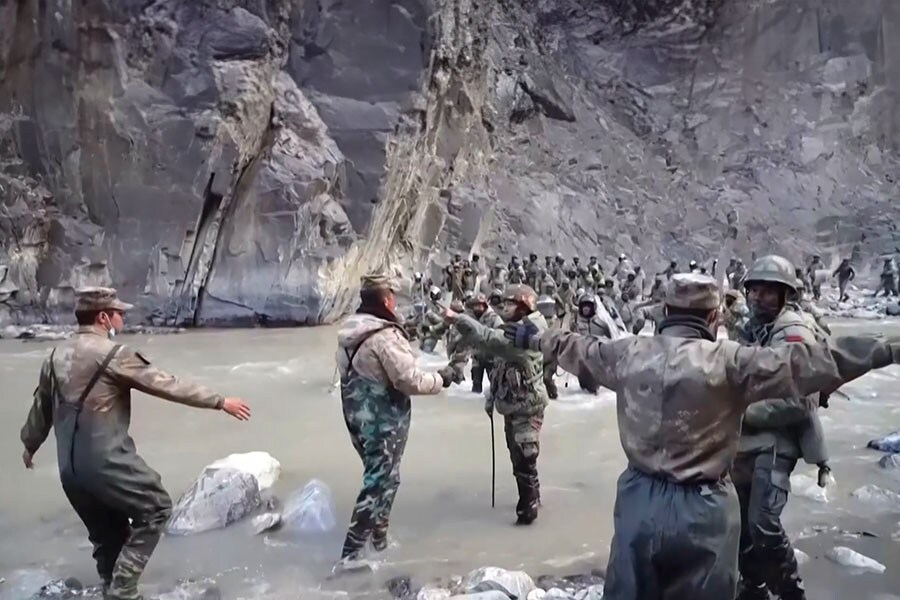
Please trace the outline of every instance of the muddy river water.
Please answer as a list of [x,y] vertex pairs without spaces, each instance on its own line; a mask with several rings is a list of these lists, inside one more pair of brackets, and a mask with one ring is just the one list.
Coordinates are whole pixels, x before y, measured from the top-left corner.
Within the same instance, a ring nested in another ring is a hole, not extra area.
[[[282,462],[282,475],[274,490],[282,497],[314,477],[323,480],[333,491],[339,524],[334,532],[314,539],[298,539],[284,532],[254,537],[246,523],[188,538],[164,537],[143,579],[149,588],[164,587],[184,577],[216,579],[224,598],[325,598],[357,594],[368,597],[385,596],[383,581],[395,575],[409,575],[420,584],[487,565],[524,569],[533,575],[578,573],[605,567],[611,535],[615,481],[625,463],[617,435],[613,394],[584,395],[574,383],[560,385],[561,398],[547,409],[540,462],[544,507],[539,520],[530,528],[513,527],[515,490],[498,420],[498,457],[497,508],[490,508],[490,424],[479,397],[457,386],[439,396],[414,398],[412,430],[402,469],[403,480],[395,506],[391,532],[395,542],[377,573],[333,581],[325,578],[338,554],[350,509],[361,480],[361,464],[352,449],[341,417],[339,393],[333,388],[335,329],[198,331],[179,335],[122,337],[124,342],[142,350],[163,368],[210,385],[225,394],[244,396],[252,405],[253,419],[243,424],[216,413],[191,409],[134,393],[132,433],[143,456],[160,474],[175,499],[209,462],[231,453],[263,449]],[[900,492],[900,479],[876,465],[881,453],[864,448],[868,440],[900,428],[900,368],[890,367],[844,387],[850,400],[835,398],[824,415],[837,483],[825,504],[795,495],[787,506],[786,523],[798,546],[812,557],[801,569],[812,599],[900,598],[900,541],[891,536],[900,529],[900,506],[873,507],[849,495],[865,483]],[[19,569],[43,568],[56,576],[73,576],[91,584],[96,579],[85,532],[59,486],[52,439],[39,451],[32,473],[22,468],[19,430],[29,406],[40,364],[52,345],[2,341],[0,353],[0,579]],[[856,574],[829,561],[824,555],[836,544],[852,548],[887,565],[885,574]],[[900,324],[838,324],[838,332],[869,330],[900,333]],[[877,535],[856,538],[833,530],[809,536],[810,528],[822,525]],[[441,362],[429,356],[421,359],[426,368],[437,369]],[[802,464],[797,471],[814,475],[815,468]]]

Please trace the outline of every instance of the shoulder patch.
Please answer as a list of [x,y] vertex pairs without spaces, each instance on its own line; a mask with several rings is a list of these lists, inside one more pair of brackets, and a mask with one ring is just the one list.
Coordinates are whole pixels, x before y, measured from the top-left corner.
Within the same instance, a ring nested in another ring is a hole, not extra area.
[[802,335],[798,335],[794,334],[795,335],[788,335],[785,337],[785,341],[788,342],[800,342],[800,343],[804,342],[804,338]]
[[150,365],[151,363],[149,359],[139,351],[135,351],[135,356],[142,362],[146,365]]

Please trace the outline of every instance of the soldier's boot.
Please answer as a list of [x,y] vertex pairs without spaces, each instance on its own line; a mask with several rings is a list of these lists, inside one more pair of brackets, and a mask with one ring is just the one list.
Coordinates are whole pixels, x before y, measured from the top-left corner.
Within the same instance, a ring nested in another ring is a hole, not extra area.
[[806,600],[805,590],[801,579],[798,572],[798,564],[792,549],[789,549],[789,553],[782,561],[776,579],[776,583],[772,585],[772,591],[782,600]]
[[530,484],[517,478],[517,483],[519,498],[516,508],[517,520],[516,525],[529,525],[537,519],[540,501],[533,488]]

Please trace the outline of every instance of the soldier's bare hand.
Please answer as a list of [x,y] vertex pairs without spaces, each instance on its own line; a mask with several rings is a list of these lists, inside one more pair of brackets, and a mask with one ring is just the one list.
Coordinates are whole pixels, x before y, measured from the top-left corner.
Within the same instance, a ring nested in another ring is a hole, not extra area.
[[447,322],[453,322],[457,316],[457,313],[451,309],[447,308],[442,312],[443,319]]
[[22,457],[25,468],[29,470],[34,468],[33,459],[33,453],[26,449],[23,452]]
[[249,406],[241,399],[237,397],[225,397],[222,410],[231,416],[241,421],[246,421],[250,419],[251,412]]

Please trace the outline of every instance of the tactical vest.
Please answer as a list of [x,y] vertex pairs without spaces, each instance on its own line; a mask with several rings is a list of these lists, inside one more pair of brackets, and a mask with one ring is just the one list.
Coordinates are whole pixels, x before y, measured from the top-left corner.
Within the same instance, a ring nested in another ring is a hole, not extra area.
[[[542,412],[550,400],[543,379],[543,356],[540,352],[526,351],[512,356],[496,356],[490,376],[490,392],[496,411],[502,415],[534,415]],[[546,321],[537,312],[525,318],[542,330],[546,330]]]

